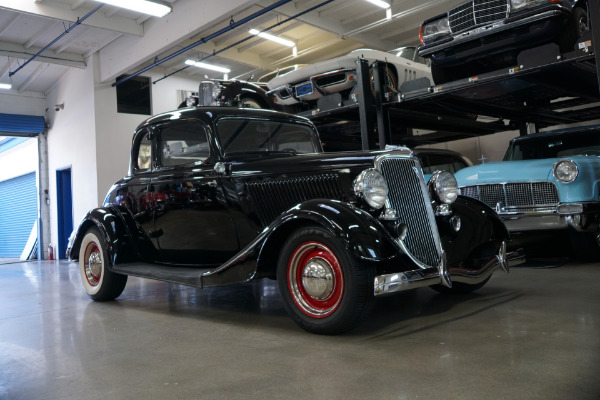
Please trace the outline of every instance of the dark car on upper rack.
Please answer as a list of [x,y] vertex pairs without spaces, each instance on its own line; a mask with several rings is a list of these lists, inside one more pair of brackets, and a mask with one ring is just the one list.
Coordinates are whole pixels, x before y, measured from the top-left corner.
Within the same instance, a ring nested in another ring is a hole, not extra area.
[[426,185],[418,158],[409,150],[323,153],[317,130],[308,119],[274,111],[223,107],[195,107],[153,116],[138,126],[133,137],[129,173],[109,190],[103,206],[88,212],[69,244],[70,259],[78,260],[82,282],[89,296],[95,301],[113,300],[124,291],[128,275],[160,280],[202,288],[241,283],[260,278],[276,279],[287,311],[296,323],[308,331],[329,334],[343,332],[357,325],[368,313],[376,297],[426,285],[443,292],[470,292],[483,286],[498,267],[507,270],[511,255],[506,253],[507,230],[493,210],[479,201],[457,195],[457,185],[452,173],[437,171]]
[[[434,82],[439,84],[496,70],[518,66],[517,56],[524,50],[555,43],[557,56],[574,50],[575,46],[589,29],[589,22],[587,10],[587,1],[581,0],[472,0],[459,5],[451,9],[446,13],[427,19],[420,28],[420,38],[421,44],[418,50],[419,56],[431,59],[431,70]],[[587,43],[582,43],[583,47],[587,47]]]
[[270,96],[267,96],[265,83],[234,80],[209,80],[199,83],[199,90],[197,95],[188,96],[178,107],[181,108],[199,106],[227,106],[269,109],[284,111],[282,106],[273,102]]

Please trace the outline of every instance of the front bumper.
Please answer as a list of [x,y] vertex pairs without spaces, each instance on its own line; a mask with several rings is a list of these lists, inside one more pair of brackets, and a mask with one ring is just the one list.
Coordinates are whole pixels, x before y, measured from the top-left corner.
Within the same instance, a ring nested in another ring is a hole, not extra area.
[[522,212],[516,211],[512,212],[504,210],[497,210],[498,214],[502,219],[509,232],[516,232],[563,229],[572,228],[578,231],[597,231],[599,227],[600,217],[600,203],[596,202],[590,203],[566,204],[560,204],[555,208],[551,210],[532,211]]
[[478,270],[470,270],[459,268],[446,268],[444,259],[438,268],[420,269],[376,276],[374,283],[374,292],[375,296],[380,296],[416,288],[441,284],[451,287],[452,282],[461,282],[469,284],[476,284],[482,282],[491,276],[497,269],[502,268],[507,274],[510,267],[525,262],[525,255],[521,249],[517,251],[508,253],[506,251],[506,243],[503,242],[498,254]]
[[[497,21],[462,32],[455,34],[447,39],[420,46],[418,52],[421,57],[431,57],[436,63],[444,64],[461,60],[488,56],[493,53],[509,48],[522,47],[534,47],[539,41],[551,42],[555,33],[559,30],[554,22],[565,18],[565,11],[561,8],[517,19]],[[535,24],[544,24],[542,28],[530,32],[517,35],[517,32]]]

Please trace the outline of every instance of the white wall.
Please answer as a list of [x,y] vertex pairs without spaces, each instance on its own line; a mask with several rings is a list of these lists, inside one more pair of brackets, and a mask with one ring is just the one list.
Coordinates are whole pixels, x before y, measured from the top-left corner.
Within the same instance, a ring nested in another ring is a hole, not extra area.
[[[56,173],[58,169],[71,168],[72,174],[73,216],[74,227],[76,227],[89,209],[97,206],[98,191],[97,182],[95,139],[96,135],[94,122],[93,69],[89,65],[87,69],[71,69],[61,78],[47,98],[48,147],[49,187],[50,209],[51,243],[56,244],[58,235],[57,218]],[[54,110],[54,105],[64,103],[64,108],[58,112]]]
[[38,153],[37,138],[32,138],[16,146],[1,153],[0,160],[0,182],[27,174],[38,170]]
[[46,100],[43,96],[38,95],[36,96],[30,95],[30,96],[18,94],[10,94],[10,92],[0,93],[0,113],[11,114],[31,115],[40,116],[45,116]]
[[[102,203],[107,192],[113,183],[127,174],[130,155],[131,140],[136,127],[150,115],[129,114],[117,113],[116,96],[116,88],[109,83],[99,83],[98,62],[95,58],[96,72],[96,81],[94,90],[95,106],[96,154],[98,165],[98,204]],[[180,78],[181,77],[173,76],[151,86],[152,108],[152,115],[176,109],[178,105],[177,98],[177,90],[198,91],[199,81]],[[162,75],[149,71],[141,75],[150,77],[152,81],[159,79]]]

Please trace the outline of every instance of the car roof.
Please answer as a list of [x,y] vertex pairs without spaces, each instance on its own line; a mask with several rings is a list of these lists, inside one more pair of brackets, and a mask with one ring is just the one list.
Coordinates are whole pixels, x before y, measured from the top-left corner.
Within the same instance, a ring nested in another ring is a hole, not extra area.
[[307,118],[268,109],[239,108],[233,107],[189,107],[167,112],[149,117],[138,125],[136,131],[145,126],[152,125],[160,122],[176,120],[195,119],[200,119],[210,124],[220,118],[226,117],[241,118],[261,118],[277,120],[286,120],[292,122],[310,122]]
[[512,139],[510,143],[526,140],[549,136],[558,135],[566,133],[587,132],[591,133],[596,130],[600,140],[600,125],[595,125],[583,126],[577,127],[573,127],[556,130],[540,132],[527,135],[523,136],[519,136]]

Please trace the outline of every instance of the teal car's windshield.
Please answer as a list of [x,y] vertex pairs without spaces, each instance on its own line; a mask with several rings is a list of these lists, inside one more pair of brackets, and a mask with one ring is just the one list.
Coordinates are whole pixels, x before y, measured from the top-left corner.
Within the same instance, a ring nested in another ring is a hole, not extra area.
[[511,161],[552,158],[556,158],[580,155],[600,156],[600,131],[595,131],[573,132],[566,132],[560,135],[552,135],[535,137],[512,141],[504,157],[504,161]]

